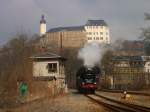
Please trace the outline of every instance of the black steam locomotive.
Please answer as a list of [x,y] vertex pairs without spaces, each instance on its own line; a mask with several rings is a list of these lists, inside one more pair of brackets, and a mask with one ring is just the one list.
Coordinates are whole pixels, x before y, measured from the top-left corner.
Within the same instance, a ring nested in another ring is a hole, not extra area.
[[99,81],[100,74],[100,70],[99,67],[95,66],[96,67],[86,67],[85,66],[81,67],[77,72],[76,77],[76,84],[77,88],[80,93],[90,93],[88,92],[92,93],[95,93],[96,88],[97,89]]

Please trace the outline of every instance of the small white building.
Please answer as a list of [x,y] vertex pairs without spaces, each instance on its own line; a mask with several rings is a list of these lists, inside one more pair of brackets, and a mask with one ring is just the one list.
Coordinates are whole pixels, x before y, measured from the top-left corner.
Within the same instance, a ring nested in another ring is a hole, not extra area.
[[146,73],[150,73],[150,61],[147,61],[145,64],[145,71]]
[[145,61],[144,69],[145,73],[146,84],[149,85],[150,83],[150,56],[142,56],[143,60],[144,61]]
[[45,52],[47,53],[44,53],[32,56],[31,58],[33,63],[33,79],[41,81],[46,81],[44,82],[48,83],[48,86],[56,89],[57,87],[57,91],[62,91],[64,90],[66,85],[65,80],[65,68],[64,64],[66,60],[65,58],[56,54]]
[[33,60],[33,77],[50,77],[61,78],[65,78],[65,73],[64,62],[66,59],[56,54],[50,53],[43,53],[41,54],[35,55],[32,57],[31,57]]
[[146,73],[150,73],[150,56],[142,56],[143,61],[145,61],[145,64],[144,69]]

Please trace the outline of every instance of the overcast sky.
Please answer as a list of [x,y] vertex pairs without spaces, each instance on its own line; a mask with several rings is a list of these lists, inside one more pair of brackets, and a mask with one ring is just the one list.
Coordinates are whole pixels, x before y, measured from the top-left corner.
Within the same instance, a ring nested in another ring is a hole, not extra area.
[[30,34],[39,33],[39,23],[41,15],[41,14],[45,14],[47,23],[47,30],[54,27],[65,26],[81,25],[85,24],[88,19],[104,19],[110,27],[112,41],[113,40],[117,38],[134,39],[140,36],[140,29],[141,27],[145,27],[148,23],[144,20],[144,13],[146,12],[150,12],[150,0],[0,0],[0,44],[6,43],[7,41],[13,37],[16,33],[21,32],[25,32]]

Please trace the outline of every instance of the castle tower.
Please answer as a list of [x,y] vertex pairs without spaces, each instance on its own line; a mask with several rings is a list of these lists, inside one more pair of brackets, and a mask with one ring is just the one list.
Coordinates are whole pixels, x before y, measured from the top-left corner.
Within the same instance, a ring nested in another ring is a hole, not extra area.
[[41,16],[40,25],[40,36],[44,35],[46,32],[46,21],[44,15]]

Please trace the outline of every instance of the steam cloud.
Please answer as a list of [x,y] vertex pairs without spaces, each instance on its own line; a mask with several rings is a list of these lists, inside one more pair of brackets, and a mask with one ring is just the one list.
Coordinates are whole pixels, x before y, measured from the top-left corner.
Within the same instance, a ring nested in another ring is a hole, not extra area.
[[84,64],[84,66],[92,67],[100,63],[100,61],[103,56],[106,52],[110,50],[110,51],[115,52],[119,49],[121,49],[125,46],[122,46],[124,41],[126,40],[118,39],[116,42],[115,40],[113,44],[112,42],[112,44],[108,46],[103,44],[95,43],[97,42],[88,43],[82,48],[79,50],[78,55],[78,59],[79,59],[83,60]]
[[79,50],[78,54],[78,58],[84,61],[84,66],[87,66],[92,67],[96,65],[100,62],[101,57],[103,53],[103,50],[101,46],[97,43],[88,43],[90,44],[86,44],[83,48]]

